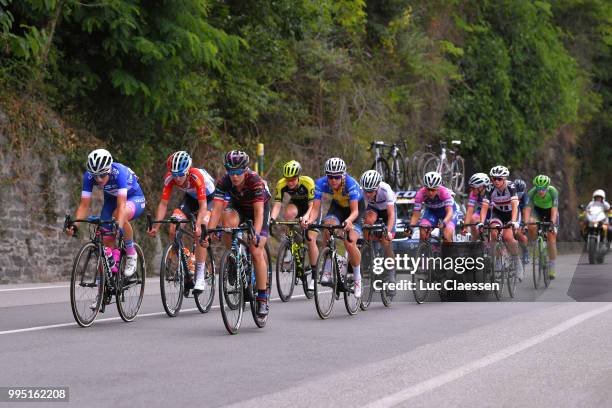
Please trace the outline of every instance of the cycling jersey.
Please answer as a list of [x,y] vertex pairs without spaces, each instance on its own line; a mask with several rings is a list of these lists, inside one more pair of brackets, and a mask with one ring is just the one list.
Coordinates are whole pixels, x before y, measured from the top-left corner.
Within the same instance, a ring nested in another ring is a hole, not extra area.
[[177,184],[176,179],[172,177],[171,173],[168,171],[164,177],[164,186],[161,198],[164,200],[169,200],[174,186],[196,200],[206,200],[211,198],[215,189],[214,179],[205,170],[191,167],[189,170],[185,182],[181,185]]
[[[114,162],[112,165],[108,181],[102,189],[105,197],[110,196],[114,197],[121,196],[131,197],[136,196],[144,196],[144,195],[138,182],[138,178],[130,168],[120,163]],[[97,186],[94,176],[89,171],[85,171],[83,177],[83,184],[81,196],[83,198],[90,198],[93,190],[93,186]]]
[[274,199],[278,202],[281,202],[285,193],[290,194],[290,202],[291,202],[297,205],[302,205],[307,204],[314,199],[315,185],[313,179],[307,176],[298,176],[298,183],[295,189],[291,190],[287,185],[287,179],[283,177],[278,182],[276,186],[275,195]]
[[350,201],[358,200],[362,200],[363,196],[361,188],[355,179],[348,175],[344,175],[341,186],[338,190],[333,190],[329,184],[326,175],[318,179],[315,184],[314,200],[321,200],[323,194],[332,195],[332,201],[336,203],[339,207],[348,208],[350,205]]
[[481,194],[474,191],[471,191],[468,198],[468,208],[474,208],[474,213],[479,213],[482,206],[482,202],[486,194],[486,190]]
[[518,198],[515,186],[512,182],[506,182],[505,188],[501,191],[496,188],[491,189],[491,191],[488,191],[486,195],[483,199],[483,203],[486,203],[496,211],[504,213],[511,213],[512,209],[512,201],[518,201]]
[[528,193],[529,201],[529,206],[532,208],[539,207],[537,208],[547,209],[555,207],[558,207],[558,192],[556,188],[552,186],[549,186],[546,191],[546,193],[543,198],[537,191],[536,187],[532,188]]
[[524,208],[528,206],[529,202],[529,197],[528,193],[524,192],[517,192],[517,194],[519,201],[519,207],[518,205],[519,210],[523,210]]
[[396,195],[389,184],[381,182],[377,190],[376,194],[371,200],[367,200],[367,196],[366,198],[368,206],[368,209],[372,208],[378,210],[386,210],[389,205],[395,205],[396,199]]
[[450,190],[445,187],[440,186],[436,194],[433,198],[429,198],[426,194],[427,188],[423,187],[417,191],[415,198],[414,211],[421,211],[423,204],[427,209],[438,210],[448,207],[453,207],[455,203],[452,197]]
[[240,192],[232,183],[230,178],[227,174],[216,181],[214,196],[214,201],[220,201],[231,204],[231,207],[245,212],[247,216],[253,215],[254,203],[258,202],[267,203],[271,196],[263,179],[256,173],[256,172],[249,170],[245,171],[245,178],[243,186]]

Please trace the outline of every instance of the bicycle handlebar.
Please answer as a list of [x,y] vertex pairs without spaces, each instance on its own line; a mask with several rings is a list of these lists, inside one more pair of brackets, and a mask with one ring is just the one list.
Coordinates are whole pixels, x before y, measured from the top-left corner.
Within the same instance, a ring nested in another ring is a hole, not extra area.
[[251,235],[255,235],[255,231],[251,220],[247,220],[247,221],[243,223],[237,227],[220,227],[208,229],[206,225],[201,224],[201,229],[202,231],[200,237],[200,243],[203,243],[208,235],[212,233],[229,233],[231,234],[237,231],[244,231]]
[[[308,229],[310,230],[315,229],[328,229],[333,234],[335,230],[343,229],[345,228],[345,224],[344,223],[339,225],[321,224],[312,224],[308,225]],[[349,242],[353,242],[350,238],[350,237],[347,233],[346,238]]]
[[153,224],[173,224],[177,226],[181,224],[187,224],[187,223],[191,224],[192,230],[195,230],[195,221],[191,217],[187,219],[181,219],[173,217],[168,218],[163,220],[153,220],[150,214],[147,214],[146,220],[147,224],[147,231],[151,231]]

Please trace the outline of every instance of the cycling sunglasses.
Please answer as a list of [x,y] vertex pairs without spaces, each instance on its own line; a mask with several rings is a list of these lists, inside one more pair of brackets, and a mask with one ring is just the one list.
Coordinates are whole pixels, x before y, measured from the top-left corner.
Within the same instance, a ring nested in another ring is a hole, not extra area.
[[427,191],[431,192],[435,192],[439,189],[437,188],[427,188]]
[[492,177],[491,180],[496,181],[501,181],[506,180],[502,177]]
[[536,187],[536,191],[543,192],[541,191],[546,191],[547,189],[547,187]]
[[103,173],[105,174],[100,174],[94,175],[94,178],[97,179],[102,179],[108,176],[109,176],[110,173]]
[[177,178],[182,177],[186,175],[186,172],[181,172],[183,173],[177,172],[171,172],[172,177]]
[[245,169],[228,169],[227,171],[228,175],[233,176],[237,176],[242,175],[245,171]]
[[330,179],[334,180],[338,180],[342,179],[343,176],[341,175],[327,175],[327,178]]

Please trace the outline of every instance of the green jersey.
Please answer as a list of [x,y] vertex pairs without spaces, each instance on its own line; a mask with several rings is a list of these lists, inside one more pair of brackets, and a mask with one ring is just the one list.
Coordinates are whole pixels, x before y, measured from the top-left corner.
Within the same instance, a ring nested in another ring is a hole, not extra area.
[[553,207],[558,207],[558,190],[552,186],[548,186],[546,193],[543,197],[537,192],[537,188],[533,187],[528,193],[529,205],[532,208],[536,207],[543,209],[549,209]]

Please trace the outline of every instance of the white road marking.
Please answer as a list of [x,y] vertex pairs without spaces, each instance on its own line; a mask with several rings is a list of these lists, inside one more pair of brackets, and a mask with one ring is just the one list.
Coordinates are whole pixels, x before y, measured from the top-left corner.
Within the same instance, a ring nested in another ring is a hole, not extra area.
[[18,288],[4,289],[0,289],[0,292],[8,292],[18,291],[39,290],[46,289],[63,288],[67,288],[71,286],[69,285],[55,285],[53,286],[48,286],[34,287]]
[[530,338],[457,368],[406,388],[395,393],[374,401],[365,406],[368,408],[374,408],[391,407],[397,405],[426,392],[431,391],[453,381],[461,378],[479,369],[481,369],[505,359],[526,349],[541,343],[593,317],[606,312],[612,310],[611,304],[580,314],[558,325],[551,328],[540,334]]
[[[17,333],[27,332],[45,330],[49,329],[62,327],[77,326],[78,323],[72,322],[70,323],[64,323],[51,325],[30,327],[29,328],[10,330],[4,331],[0,331],[0,335],[14,334]],[[165,315],[165,312],[154,312],[152,313],[138,314],[137,317],[149,317],[154,316]],[[120,320],[122,319],[119,317],[108,318],[98,319],[94,322],[100,322]],[[192,308],[188,309],[181,309],[181,313],[194,311],[199,310],[196,308]],[[305,295],[295,295],[291,298],[301,298],[305,297]],[[211,309],[218,309],[220,305],[216,305],[211,307]],[[281,299],[279,298],[274,298],[269,301],[276,301]]]

